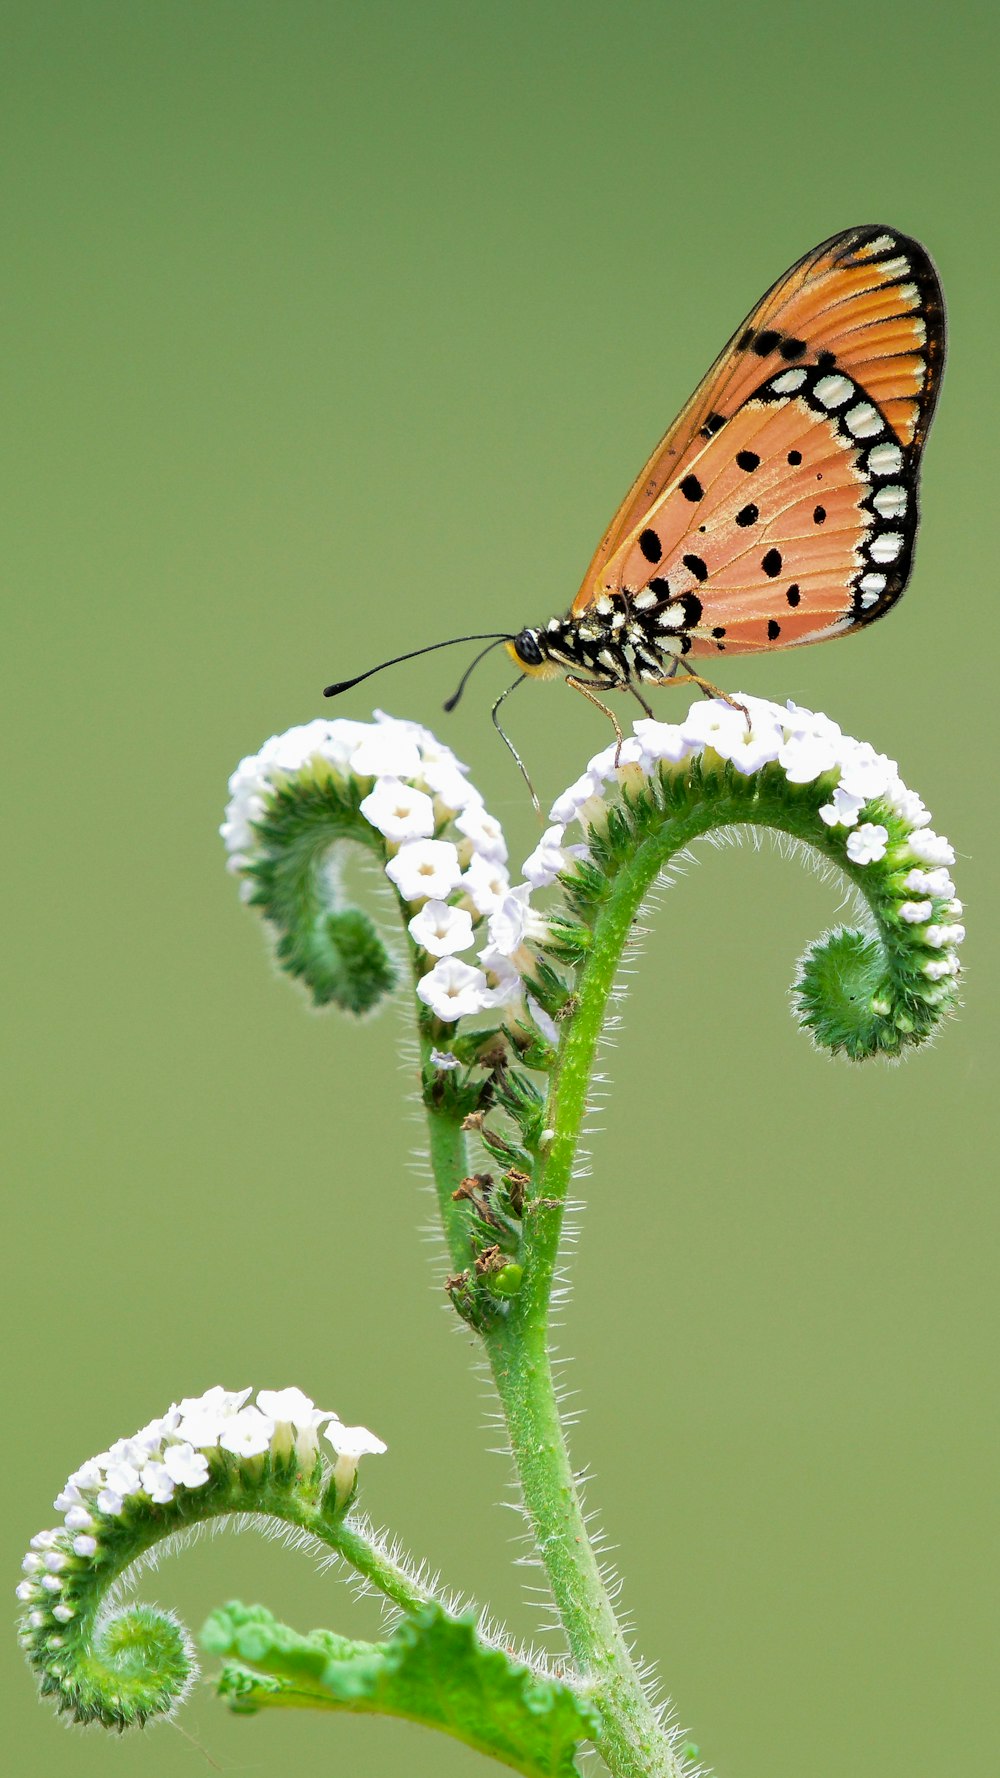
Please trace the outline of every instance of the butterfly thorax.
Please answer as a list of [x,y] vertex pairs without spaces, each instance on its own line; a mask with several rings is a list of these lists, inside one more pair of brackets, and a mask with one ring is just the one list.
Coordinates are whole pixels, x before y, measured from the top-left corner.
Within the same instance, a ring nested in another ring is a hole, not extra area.
[[607,687],[639,681],[652,684],[667,676],[676,657],[689,651],[691,643],[686,631],[688,615],[682,600],[661,597],[647,588],[635,598],[616,593],[599,597],[587,612],[577,617],[552,618],[544,628],[525,628],[506,645],[510,654],[528,677],[549,678],[560,672],[581,674]]

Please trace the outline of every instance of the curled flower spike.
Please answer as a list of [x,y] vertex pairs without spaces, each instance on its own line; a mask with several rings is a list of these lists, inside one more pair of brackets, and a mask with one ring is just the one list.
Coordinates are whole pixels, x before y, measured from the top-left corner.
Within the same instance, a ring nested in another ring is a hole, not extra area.
[[[832,932],[809,949],[801,962],[794,996],[798,1018],[820,1045],[858,1059],[877,1054],[892,1056],[925,1038],[955,1002],[959,946],[965,935],[947,866],[955,862],[951,844],[929,830],[930,815],[919,797],[904,785],[895,762],[846,734],[828,718],[790,704],[785,708],[741,693],[735,697],[750,715],[720,700],[702,700],[676,725],[641,719],[621,748],[604,749],[552,807],[555,823],[524,867],[534,886],[561,879],[573,913],[593,926],[634,916],[658,874],[684,845],[713,830],[761,825],[790,836],[842,871],[860,893],[867,929]],[[566,830],[577,822],[587,843],[566,847]]]
[[373,1009],[395,984],[397,971],[382,939],[366,912],[345,905],[338,862],[344,843],[354,841],[379,860],[397,895],[412,948],[419,1000],[439,1026],[504,1006],[522,995],[521,977],[491,936],[475,964],[456,958],[483,938],[482,923],[504,904],[510,888],[505,838],[455,755],[424,728],[377,713],[374,722],[317,721],[270,739],[255,756],[243,760],[230,780],[231,799],[221,831],[229,854],[229,868],[240,876],[245,897],[262,912],[276,934],[276,955],[282,968],[305,983],[318,1005],[333,1002],[357,1014]]
[[[296,1388],[273,1391],[227,1391],[219,1387],[172,1405],[167,1413],[82,1465],[69,1477],[54,1504],[64,1523],[34,1535],[22,1565],[20,1638],[44,1694],[77,1720],[124,1728],[172,1710],[185,1696],[197,1669],[189,1636],[173,1614],[138,1603],[109,1609],[109,1591],[135,1562],[161,1541],[215,1516],[253,1512],[286,1521],[336,1547],[349,1534],[343,1516],[352,1499],[360,1456],[386,1450],[385,1444],[363,1427],[345,1427]],[[320,1452],[321,1431],[335,1453],[332,1469]]]

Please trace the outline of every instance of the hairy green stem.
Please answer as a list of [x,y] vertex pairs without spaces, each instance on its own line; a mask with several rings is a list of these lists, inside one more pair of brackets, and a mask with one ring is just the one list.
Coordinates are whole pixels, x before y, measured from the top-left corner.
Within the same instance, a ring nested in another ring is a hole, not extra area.
[[566,1027],[550,1086],[546,1110],[547,1135],[536,1177],[536,1190],[525,1210],[525,1283],[506,1318],[484,1334],[494,1381],[503,1406],[525,1505],[575,1662],[593,1687],[603,1722],[598,1749],[617,1778],[677,1778],[682,1769],[643,1687],[612,1604],[587,1528],[559,1411],[549,1349],[549,1310],[564,1213],[595,1056],[609,997],[637,907],[650,886],[646,870],[622,871],[595,927],[594,944],[580,978],[574,1012]]
[[636,917],[662,869],[693,840],[716,827],[746,823],[749,818],[815,844],[817,823],[811,807],[798,811],[768,803],[751,812],[742,796],[731,801],[714,795],[654,829],[616,869],[594,923],[592,948],[580,973],[572,1016],[568,1021],[551,1079],[545,1114],[547,1126],[531,1201],[525,1206],[524,1285],[504,1318],[485,1330],[484,1339],[506,1419],[524,1501],[575,1662],[592,1684],[604,1724],[598,1747],[616,1778],[677,1778],[683,1767],[670,1736],[665,1733],[644,1689],[610,1599],[588,1532],[558,1409],[549,1349],[549,1310],[568,1190],[571,1182],[595,1058],[617,972]]

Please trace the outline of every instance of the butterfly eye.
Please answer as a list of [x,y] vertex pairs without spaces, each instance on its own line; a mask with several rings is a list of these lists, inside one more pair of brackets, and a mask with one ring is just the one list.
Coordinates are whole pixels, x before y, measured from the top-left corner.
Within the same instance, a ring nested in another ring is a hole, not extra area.
[[514,638],[513,647],[518,659],[525,665],[536,666],[542,664],[543,658],[535,633],[529,629],[524,629]]

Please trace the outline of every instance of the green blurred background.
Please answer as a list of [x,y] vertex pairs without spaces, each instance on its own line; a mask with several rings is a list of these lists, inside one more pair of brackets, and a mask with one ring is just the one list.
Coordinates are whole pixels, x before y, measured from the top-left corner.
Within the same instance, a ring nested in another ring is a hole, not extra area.
[[[831,1065],[792,1028],[785,996],[796,954],[837,912],[832,889],[773,854],[710,853],[669,898],[638,973],[594,1152],[562,1341],[586,1415],[573,1441],[619,1559],[638,1636],[721,1778],[889,1778],[995,1770],[995,1009],[999,942],[986,917],[997,865],[991,749],[996,692],[996,10],[985,4],[467,4],[35,3],[3,7],[6,592],[10,914],[7,1374],[12,1492],[3,1520],[9,1580],[68,1469],[178,1396],[216,1383],[296,1384],[387,1437],[392,1453],[365,1475],[370,1510],[528,1636],[539,1614],[521,1590],[505,1461],[491,1454],[470,1341],[441,1307],[442,1259],[420,1239],[431,1208],[411,1161],[422,1135],[399,1063],[399,1015],[351,1028],[313,1016],[269,967],[259,926],[240,906],[216,836],[229,770],[270,733],[323,712],[322,683],[454,631],[536,622],[567,606],[599,533],[648,449],[747,308],[792,259],[839,227],[880,219],[920,236],[938,259],[950,307],[951,359],[926,465],[923,529],[911,592],[889,622],[839,645],[733,665],[727,684],[816,706],[895,756],[961,852],[956,874],[971,911],[966,1009],[936,1047],[895,1070]],[[53,1778],[263,1772],[272,1760],[396,1778],[485,1772],[477,1756],[396,1723],[233,1719],[201,1692],[174,1726],[123,1742],[63,1732],[34,1696],[10,1634],[4,1666],[9,1769]],[[370,1632],[375,1611],[300,1559],[251,1537],[207,1539],[144,1584],[196,1626],[214,1602],[239,1592],[296,1623]],[[387,674],[376,701],[437,726],[459,749],[523,857],[536,833],[523,789],[489,727],[488,703],[509,672],[494,658],[451,720],[439,712],[464,657],[461,650]],[[510,724],[548,797],[607,739],[600,717],[557,687],[531,687],[510,706]],[[366,687],[340,713],[367,715]]]

